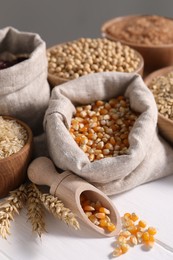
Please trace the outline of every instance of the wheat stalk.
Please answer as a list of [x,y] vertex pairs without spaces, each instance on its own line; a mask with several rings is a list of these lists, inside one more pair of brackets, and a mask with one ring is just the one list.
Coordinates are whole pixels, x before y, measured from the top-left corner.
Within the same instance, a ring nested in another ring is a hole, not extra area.
[[8,197],[0,203],[0,236],[1,234],[2,238],[7,239],[7,235],[11,234],[10,233],[10,225],[12,220],[14,220],[14,216],[15,214],[19,214],[19,212],[23,207],[24,206],[24,202],[26,199],[26,185],[21,185],[19,188],[13,191],[11,191],[9,197]]
[[44,233],[46,231],[45,226],[44,213],[44,209],[41,202],[40,198],[40,194],[38,189],[36,188],[35,184],[31,183],[27,185],[27,213],[28,219],[31,223],[33,232],[36,232],[40,238],[43,232]]

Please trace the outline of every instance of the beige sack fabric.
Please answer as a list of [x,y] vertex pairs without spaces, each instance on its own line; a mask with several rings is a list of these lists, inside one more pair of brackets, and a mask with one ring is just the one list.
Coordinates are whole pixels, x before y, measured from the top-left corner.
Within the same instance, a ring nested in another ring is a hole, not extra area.
[[0,31],[0,53],[7,52],[14,54],[28,54],[30,58],[26,60],[6,69],[0,70],[0,115],[9,115],[14,116],[22,120],[28,124],[33,130],[34,134],[38,134],[42,126],[42,123],[45,111],[48,105],[50,95],[50,91],[49,86],[47,80],[47,65],[46,48],[45,43],[38,34],[31,33],[25,32],[21,32],[11,27],[6,27]]
[[[132,188],[143,183],[168,175],[173,173],[173,149],[162,139],[158,136],[157,129],[157,108],[153,96],[139,75],[131,73],[107,72],[91,74],[58,86],[53,89],[48,108],[45,115],[44,126],[47,138],[47,142],[49,153],[56,166],[64,170],[70,170],[82,177],[109,195],[118,193]],[[122,155],[115,157],[106,158],[92,162],[90,162],[86,154],[80,149],[71,136],[68,130],[70,126],[71,121],[76,105],[82,105],[89,104],[97,100],[107,100],[120,95],[125,95],[130,101],[131,108],[140,114],[129,135],[129,142],[130,146],[127,155]]]

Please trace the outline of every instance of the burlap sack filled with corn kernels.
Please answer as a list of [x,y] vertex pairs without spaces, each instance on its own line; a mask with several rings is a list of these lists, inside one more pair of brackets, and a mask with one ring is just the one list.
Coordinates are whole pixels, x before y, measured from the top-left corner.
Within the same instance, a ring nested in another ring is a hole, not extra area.
[[10,115],[22,120],[30,126],[34,133],[36,135],[43,131],[40,129],[42,128],[44,113],[48,106],[48,102],[50,97],[50,91],[49,86],[47,80],[47,66],[46,47],[45,43],[38,34],[26,32],[21,32],[12,27],[6,27],[0,31],[0,58],[6,54],[6,56],[23,54],[29,56],[29,58],[11,67],[1,70],[0,71],[0,115]]
[[[155,101],[150,91],[146,86],[140,76],[136,74],[112,72],[91,74],[58,86],[53,89],[48,109],[45,114],[44,125],[46,133],[49,153],[56,166],[64,170],[69,170],[82,177],[100,189],[108,195],[116,194],[135,187],[143,183],[147,182],[169,175],[173,173],[173,149],[169,144],[158,135],[157,126],[157,109]],[[129,145],[128,154],[115,157],[104,158],[93,162],[90,162],[87,156],[79,147],[70,135],[69,130],[72,118],[75,112],[75,105],[86,105],[98,100],[108,100],[122,94],[130,100],[130,105],[132,110],[141,113],[134,125],[129,135]]]

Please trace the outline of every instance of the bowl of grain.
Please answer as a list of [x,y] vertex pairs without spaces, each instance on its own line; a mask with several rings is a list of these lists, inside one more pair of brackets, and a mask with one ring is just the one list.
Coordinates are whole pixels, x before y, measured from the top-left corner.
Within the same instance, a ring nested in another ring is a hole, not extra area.
[[143,68],[144,64],[142,56],[138,52],[131,48],[127,46],[123,45],[119,42],[114,42],[107,39],[100,39],[80,38],[80,39],[65,43],[56,45],[52,47],[47,50],[48,66],[48,78],[49,82],[52,87],[66,82],[70,80],[75,79],[88,74],[93,73],[108,71],[131,72],[135,72],[143,75]]
[[21,184],[22,184],[25,179],[26,175],[26,170],[31,158],[32,152],[32,132],[30,128],[22,121],[10,116],[0,116],[0,198],[4,197],[4,196],[8,195],[9,191],[10,191],[16,188]]
[[155,71],[147,76],[144,80],[146,84],[152,92],[155,98],[156,103],[158,108],[159,115],[158,116],[158,126],[161,133],[165,138],[173,144],[173,66],[169,66],[156,71]]
[[173,19],[155,15],[131,15],[129,16],[117,17],[106,22],[102,25],[101,30],[102,36],[106,38],[114,41],[118,41],[131,47],[135,49],[140,52],[144,59],[144,74],[148,74],[155,70],[159,69],[163,67],[171,66],[173,63]]

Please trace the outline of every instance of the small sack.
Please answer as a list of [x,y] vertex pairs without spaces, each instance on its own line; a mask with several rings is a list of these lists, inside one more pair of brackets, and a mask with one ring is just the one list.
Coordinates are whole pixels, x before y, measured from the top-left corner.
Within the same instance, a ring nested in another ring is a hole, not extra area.
[[45,43],[38,34],[31,33],[25,32],[21,32],[11,27],[6,27],[0,31],[0,52],[2,55],[5,54],[10,58],[15,55],[25,54],[29,56],[29,58],[8,68],[0,70],[0,115],[10,115],[22,120],[28,124],[31,128],[36,135],[41,131],[44,114],[47,107],[50,95],[50,91],[49,86],[47,80],[47,65],[46,48]]
[[[106,72],[104,73],[91,74],[58,86],[53,89],[51,98],[45,116],[44,125],[46,133],[49,153],[56,166],[64,170],[70,170],[82,177],[109,195],[118,193],[132,188],[143,183],[160,178],[173,173],[173,150],[171,146],[158,135],[157,128],[157,118],[158,116],[156,104],[153,96],[149,89],[148,89],[139,75],[128,73]],[[122,94],[129,99],[131,108],[140,114],[129,134],[129,145],[128,154],[115,157],[104,158],[93,162],[90,162],[87,156],[78,146],[71,136],[69,132],[72,117],[75,111],[75,106],[89,104],[97,100],[109,100]]]

